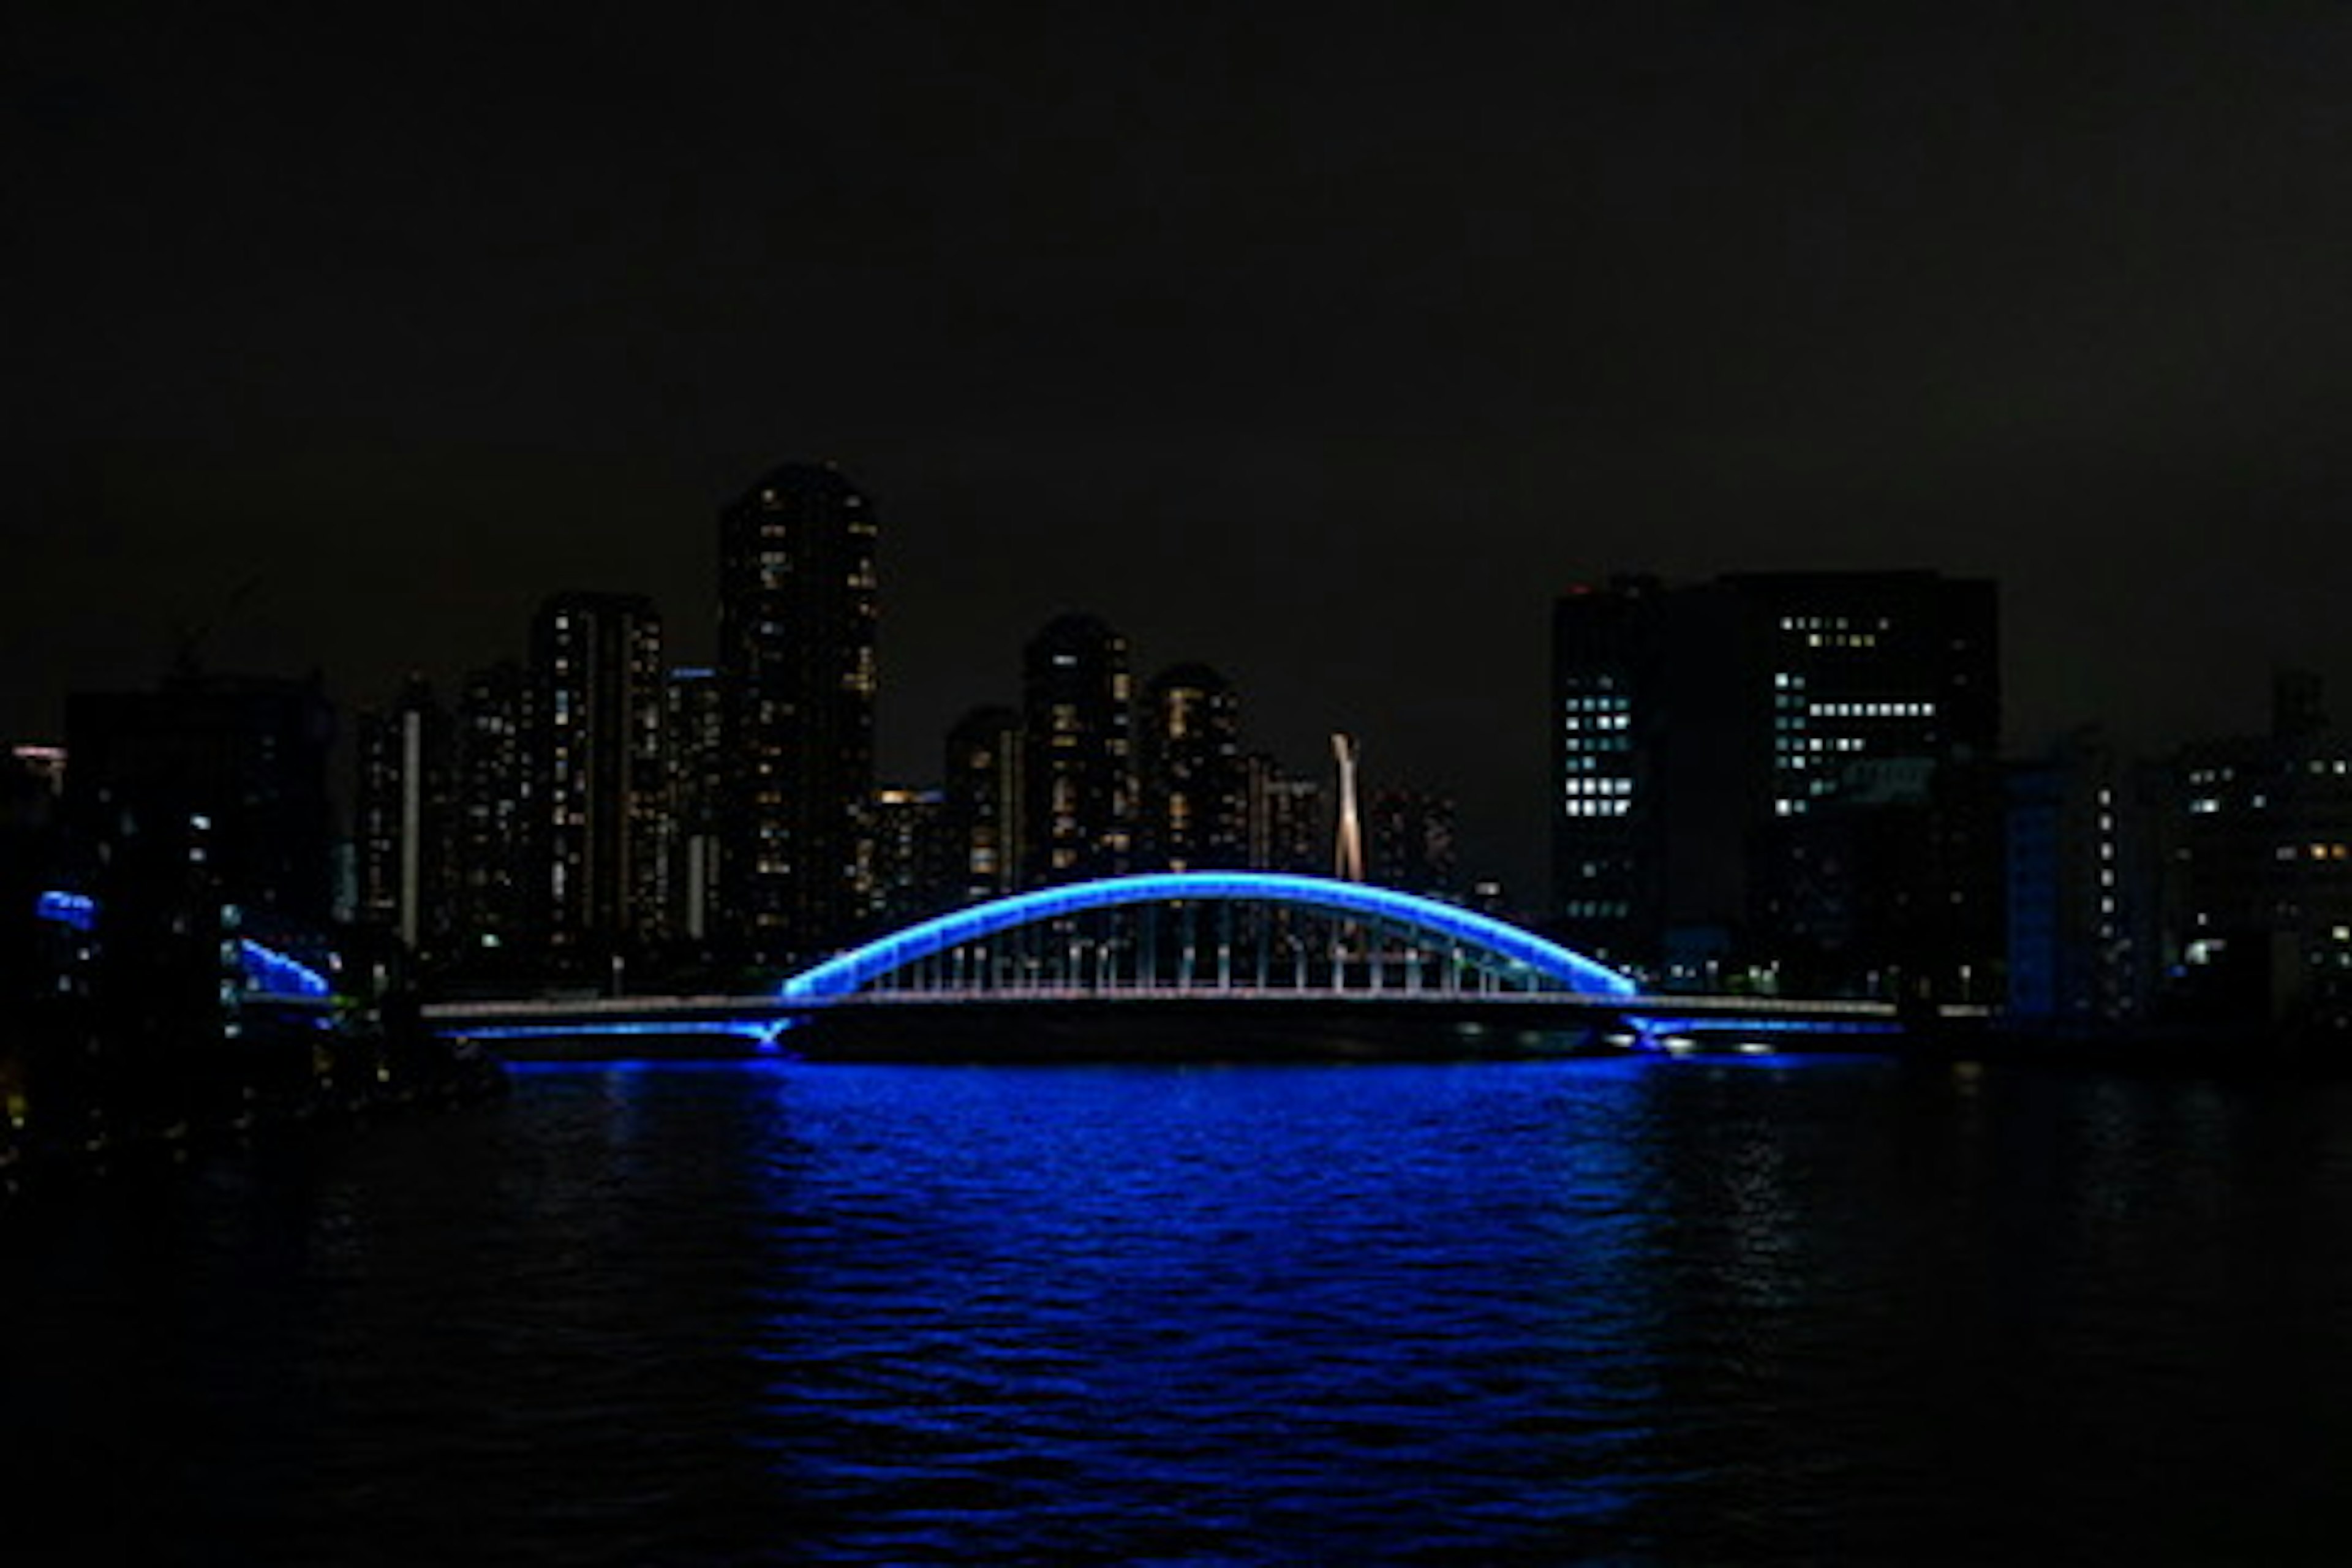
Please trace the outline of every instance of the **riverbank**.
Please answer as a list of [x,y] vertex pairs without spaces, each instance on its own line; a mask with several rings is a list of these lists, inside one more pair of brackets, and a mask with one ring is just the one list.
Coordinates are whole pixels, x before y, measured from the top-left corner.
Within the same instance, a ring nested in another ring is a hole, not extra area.
[[300,1129],[357,1128],[383,1119],[495,1100],[509,1087],[504,1064],[472,1046],[429,1040],[401,1042],[398,1048],[374,1052],[362,1070],[320,1075],[299,1086],[259,1088],[252,1083],[215,1085],[219,1092],[173,1102],[95,1097],[65,1105],[35,1107],[26,1117],[0,1121],[0,1201],[42,1187],[106,1175],[116,1171],[184,1164],[215,1151],[244,1146],[257,1138]]

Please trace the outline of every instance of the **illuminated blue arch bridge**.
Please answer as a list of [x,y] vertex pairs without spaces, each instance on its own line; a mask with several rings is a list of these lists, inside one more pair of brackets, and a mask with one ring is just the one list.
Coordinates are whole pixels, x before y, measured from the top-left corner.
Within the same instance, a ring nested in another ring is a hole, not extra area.
[[741,1048],[860,1056],[1129,1054],[1150,1054],[1155,1038],[1176,1055],[1322,1048],[1521,1054],[1526,1048],[1664,1048],[1734,1038],[1749,1048],[1792,1031],[1844,1037],[1899,1032],[1893,1009],[1885,1003],[1644,995],[1633,977],[1512,924],[1461,907],[1366,884],[1296,875],[1215,871],[1123,876],[1028,892],[941,914],[825,959],[761,996],[647,996],[470,1003],[426,1008],[435,1028],[523,1052],[561,1040],[610,1052],[633,1038],[676,1044],[721,1035]]

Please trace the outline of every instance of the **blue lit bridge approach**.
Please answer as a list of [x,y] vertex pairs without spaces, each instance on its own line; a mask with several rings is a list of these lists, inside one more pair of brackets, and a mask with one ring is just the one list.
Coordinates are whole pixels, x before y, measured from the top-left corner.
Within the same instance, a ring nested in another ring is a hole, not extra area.
[[758,996],[637,996],[524,999],[427,1006],[428,1024],[511,1054],[761,1053],[853,1057],[1392,1054],[1503,1055],[1611,1049],[1770,1048],[1797,1034],[1866,1047],[1866,1037],[1902,1032],[1892,1005],[1875,1002],[1643,994],[1632,977],[1507,922],[1456,906],[1366,884],[1297,875],[1213,871],[1125,876],[1032,891],[941,914],[825,959]]

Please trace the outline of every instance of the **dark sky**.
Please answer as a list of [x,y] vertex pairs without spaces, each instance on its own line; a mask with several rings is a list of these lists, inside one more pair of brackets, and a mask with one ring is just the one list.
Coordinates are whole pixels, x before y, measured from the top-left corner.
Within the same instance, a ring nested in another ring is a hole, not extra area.
[[1470,865],[1531,882],[1542,828],[1545,626],[1557,591],[1611,571],[1926,566],[2002,582],[2012,750],[2097,718],[2135,746],[2260,725],[2274,664],[2352,680],[2344,583],[2352,563],[2352,13],[2331,5],[1822,7],[1676,4],[1488,8],[918,5],[372,8],[32,0],[0,23],[0,224],[7,397],[0,412],[0,735],[54,734],[65,690],[147,683],[189,625],[215,668],[320,668],[347,703],[517,652],[534,601],[563,586],[640,589],[659,599],[682,662],[709,656],[716,509],[777,460],[831,458],[873,494],[885,525],[884,764],[923,780],[957,711],[1013,694],[1020,643],[1058,608],[1093,609],[1129,633],[1139,669],[1204,658],[1242,686],[1251,738],[1308,767],[1336,726],[1362,733],[1367,783],[1444,786],[1461,798]]

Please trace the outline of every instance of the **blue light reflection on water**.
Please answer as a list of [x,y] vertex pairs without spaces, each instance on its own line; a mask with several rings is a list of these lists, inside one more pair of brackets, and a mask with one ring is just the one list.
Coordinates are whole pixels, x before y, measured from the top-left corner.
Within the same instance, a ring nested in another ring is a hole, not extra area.
[[[1404,1537],[1430,1547],[1607,1527],[1626,1507],[1651,1381],[1635,1268],[1645,1217],[1622,1140],[1579,1124],[1608,1114],[1592,1076],[1521,1080],[1528,1096],[1491,1126],[1500,1079],[1471,1069],[1332,1076],[1326,1083],[1266,1069],[1127,1078],[1118,1125],[1102,1124],[1103,1069],[1040,1075],[950,1070],[865,1078],[800,1118],[800,1136],[847,1156],[773,1173],[777,1224],[822,1229],[837,1266],[774,1305],[766,1351],[788,1373],[770,1389],[777,1453],[810,1504],[879,1558],[936,1546],[947,1528],[983,1561],[1045,1539],[1114,1560],[1255,1544],[1283,1561],[1373,1553]],[[1492,1135],[1529,1142],[1505,1170],[1457,1120],[1474,1100]]]
[[76,1520],[80,1561],[581,1563],[1035,1562],[2325,1561],[2351,1533],[2352,1100],[2341,1086],[2247,1087],[1759,1057],[1349,1067],[1053,1068],[584,1065],[521,1069],[509,1102],[383,1126],[359,1141],[213,1163],[133,1204],[124,1188],[0,1218],[9,1268],[0,1322],[16,1370],[0,1385],[0,1502],[65,1499],[92,1478],[107,1495]]

